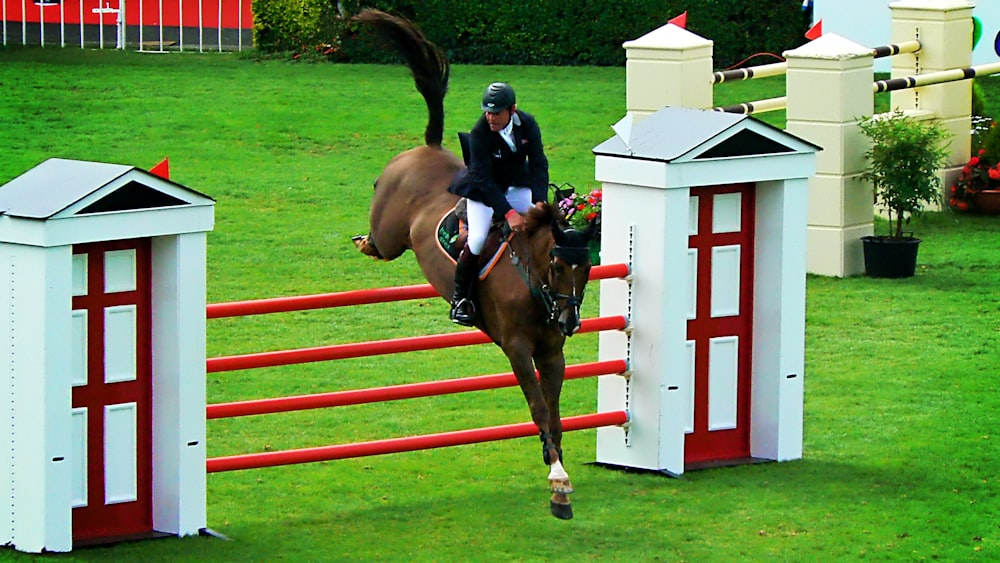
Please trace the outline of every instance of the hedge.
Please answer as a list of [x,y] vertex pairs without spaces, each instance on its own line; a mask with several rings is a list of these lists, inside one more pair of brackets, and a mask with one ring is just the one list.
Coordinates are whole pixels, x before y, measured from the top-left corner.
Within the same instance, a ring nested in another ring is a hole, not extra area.
[[[812,14],[801,9],[801,0],[618,0],[525,0],[509,2],[474,0],[389,0],[367,2],[363,4],[410,18],[457,63],[622,66],[626,58],[622,43],[648,33],[684,11],[688,11],[687,30],[714,41],[715,67],[729,67],[757,53],[779,53],[801,45]],[[255,0],[253,5],[255,20],[255,46],[262,52],[324,53],[327,59],[348,62],[392,62],[394,58],[364,30],[349,22],[350,16],[362,8],[358,0],[344,0],[334,3],[321,0]]]

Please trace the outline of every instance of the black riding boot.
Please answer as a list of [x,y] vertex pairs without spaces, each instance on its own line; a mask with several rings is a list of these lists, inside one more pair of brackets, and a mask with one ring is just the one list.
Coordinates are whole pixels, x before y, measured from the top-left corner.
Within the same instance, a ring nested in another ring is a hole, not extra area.
[[451,302],[450,319],[457,324],[470,327],[474,325],[475,309],[471,296],[471,291],[476,278],[478,261],[479,256],[463,249],[457,262],[455,276],[455,288]]

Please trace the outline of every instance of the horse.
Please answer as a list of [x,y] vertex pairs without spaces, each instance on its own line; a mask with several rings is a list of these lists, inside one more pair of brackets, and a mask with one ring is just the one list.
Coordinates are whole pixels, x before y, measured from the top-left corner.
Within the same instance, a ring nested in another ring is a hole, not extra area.
[[[550,512],[559,519],[572,519],[572,509],[568,495],[574,491],[563,464],[560,395],[565,372],[564,343],[581,325],[580,309],[591,266],[587,244],[595,233],[595,225],[582,231],[567,227],[557,207],[544,203],[529,210],[525,217],[526,230],[508,235],[508,249],[486,278],[474,285],[475,323],[506,355],[525,398],[542,443],[543,461],[549,466]],[[426,279],[445,300],[449,300],[454,290],[455,261],[439,248],[437,233],[439,223],[458,203],[458,197],[447,190],[452,180],[465,169],[464,161],[442,146],[444,123],[444,102],[451,68],[444,53],[410,21],[370,8],[353,17],[389,43],[403,57],[426,104],[429,119],[424,132],[424,144],[393,156],[376,181],[370,211],[370,233],[353,238],[360,252],[377,259],[390,261],[411,249]]]

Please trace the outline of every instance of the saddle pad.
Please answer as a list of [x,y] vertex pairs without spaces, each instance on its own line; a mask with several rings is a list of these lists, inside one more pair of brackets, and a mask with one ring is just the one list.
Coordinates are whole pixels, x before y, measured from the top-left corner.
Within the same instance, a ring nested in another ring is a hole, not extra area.
[[[438,246],[455,264],[467,238],[467,228],[464,221],[460,219],[457,211],[459,206],[450,210],[440,219],[437,229],[437,240]],[[502,238],[501,229],[495,223],[491,228],[479,261],[480,270],[478,276],[480,280],[485,279],[508,248],[508,238]]]

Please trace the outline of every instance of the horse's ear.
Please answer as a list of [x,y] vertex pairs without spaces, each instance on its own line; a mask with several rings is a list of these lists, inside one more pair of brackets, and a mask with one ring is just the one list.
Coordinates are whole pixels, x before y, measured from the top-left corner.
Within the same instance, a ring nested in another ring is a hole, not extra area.
[[584,233],[588,241],[593,239],[596,235],[598,231],[600,220],[600,214],[599,216],[589,223],[587,228],[585,229]]
[[566,236],[564,231],[557,220],[552,220],[550,224],[551,231],[555,241],[556,245],[566,245]]

